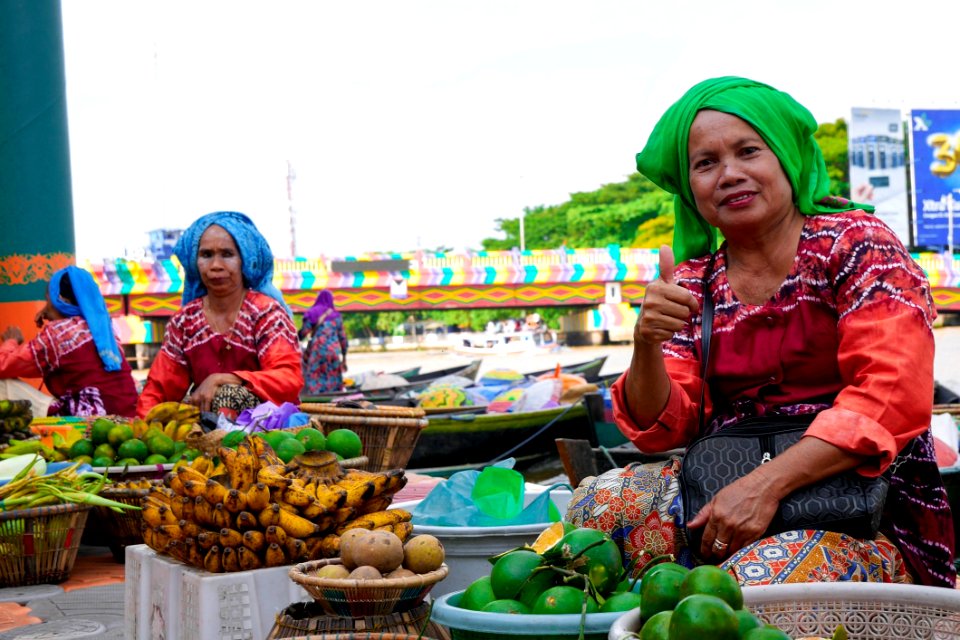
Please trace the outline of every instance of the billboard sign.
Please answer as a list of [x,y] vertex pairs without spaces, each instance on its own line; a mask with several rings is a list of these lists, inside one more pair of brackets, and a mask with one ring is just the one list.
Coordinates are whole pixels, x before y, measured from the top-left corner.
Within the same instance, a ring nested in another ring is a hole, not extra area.
[[897,109],[853,108],[848,132],[849,140],[849,175],[852,201],[875,206],[875,215],[891,227],[905,245],[910,245],[910,231],[906,183],[907,173],[901,112]]
[[960,166],[960,110],[913,110],[911,114],[913,173],[915,244],[921,248],[938,249],[957,247],[960,236]]

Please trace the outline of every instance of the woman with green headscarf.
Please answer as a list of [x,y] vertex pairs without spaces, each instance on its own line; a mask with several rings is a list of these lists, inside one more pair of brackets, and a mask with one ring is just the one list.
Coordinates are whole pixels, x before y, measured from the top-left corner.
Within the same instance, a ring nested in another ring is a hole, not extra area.
[[[633,363],[611,390],[616,424],[642,452],[663,452],[686,447],[695,438],[722,430],[745,418],[775,414],[813,417],[804,437],[782,454],[725,487],[686,522],[679,487],[679,458],[607,472],[577,489],[567,516],[575,523],[608,530],[623,548],[625,559],[642,566],[652,553],[673,552],[683,563],[720,562],[744,584],[845,580],[896,581],[948,586],[955,585],[953,521],[935,458],[930,426],[933,393],[934,309],[926,276],[891,230],[867,207],[829,196],[826,166],[813,135],[818,126],[810,112],[785,93],[764,84],[738,77],[722,77],[698,83],[664,113],[637,159],[638,170],[675,196],[674,247],[661,247],[659,279],[649,284],[635,330]],[[869,478],[885,473],[890,483],[879,535],[869,541],[830,531],[798,530],[766,535],[782,499],[796,490],[850,469]],[[708,295],[714,309],[705,377],[702,373],[702,307]]]

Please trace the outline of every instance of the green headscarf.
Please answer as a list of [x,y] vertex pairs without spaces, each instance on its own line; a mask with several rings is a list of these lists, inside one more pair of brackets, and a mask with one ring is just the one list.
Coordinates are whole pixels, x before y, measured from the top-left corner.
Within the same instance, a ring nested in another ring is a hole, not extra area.
[[697,209],[689,183],[688,138],[692,122],[700,110],[713,110],[737,116],[752,126],[775,153],[793,189],[794,202],[802,214],[813,215],[859,209],[874,211],[872,207],[829,196],[829,179],[822,153],[813,136],[818,126],[812,114],[789,95],[764,84],[744,78],[728,76],[702,81],[687,91],[658,121],[645,147],[636,157],[638,170],[659,186],[674,195],[675,220],[674,251],[678,262],[708,254],[717,248],[720,238],[718,230],[703,219]]

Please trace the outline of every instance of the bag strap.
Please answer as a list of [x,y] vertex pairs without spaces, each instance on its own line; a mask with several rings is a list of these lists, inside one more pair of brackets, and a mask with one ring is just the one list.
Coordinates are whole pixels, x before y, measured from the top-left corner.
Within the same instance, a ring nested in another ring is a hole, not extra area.
[[701,315],[701,377],[702,381],[698,420],[699,430],[702,434],[704,423],[704,408],[705,390],[707,386],[707,372],[709,360],[714,308],[713,300],[709,288],[709,280],[714,268],[717,254],[713,253],[703,275],[702,282],[703,307]]

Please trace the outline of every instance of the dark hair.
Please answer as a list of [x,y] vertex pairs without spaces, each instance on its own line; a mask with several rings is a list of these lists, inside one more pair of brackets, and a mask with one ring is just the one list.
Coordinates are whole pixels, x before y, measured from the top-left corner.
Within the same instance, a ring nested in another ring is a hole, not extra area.
[[77,305],[76,297],[69,276],[69,272],[60,278],[60,289],[59,296],[72,305]]

